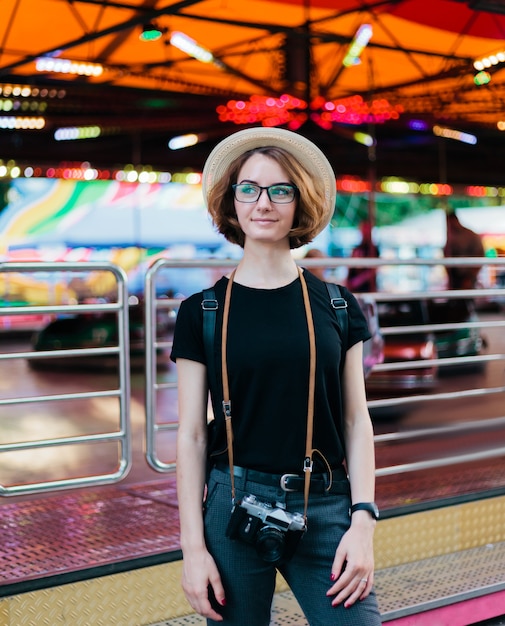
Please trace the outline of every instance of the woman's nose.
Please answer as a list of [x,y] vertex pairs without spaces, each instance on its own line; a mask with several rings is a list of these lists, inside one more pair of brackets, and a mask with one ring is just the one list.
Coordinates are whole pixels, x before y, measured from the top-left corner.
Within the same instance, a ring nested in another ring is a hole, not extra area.
[[260,190],[260,194],[257,200],[257,206],[269,208],[271,208],[271,203],[267,188],[263,188]]

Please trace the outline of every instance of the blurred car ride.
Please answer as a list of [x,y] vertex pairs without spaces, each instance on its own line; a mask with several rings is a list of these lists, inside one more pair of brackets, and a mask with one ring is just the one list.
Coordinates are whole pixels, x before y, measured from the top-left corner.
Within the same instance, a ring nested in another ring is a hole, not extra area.
[[[118,330],[116,312],[96,312],[62,316],[50,323],[34,336],[32,348],[37,352],[57,350],[110,347],[118,345]],[[380,332],[376,302],[372,298],[356,296],[367,321],[372,337],[363,345],[363,361],[365,376],[369,375],[374,365],[384,361],[384,340]],[[70,367],[74,368],[105,367],[117,366],[117,355],[82,355],[29,359],[30,366],[35,369],[50,367]],[[133,369],[145,366],[145,355],[144,305],[138,300],[129,306],[130,364]],[[160,308],[157,312],[157,337],[167,337],[175,322],[176,312],[173,308]],[[158,354],[158,362],[159,366],[168,365],[168,356],[160,350]]]
[[[372,371],[367,379],[367,393],[372,396],[383,396],[387,394],[397,394],[407,391],[416,392],[433,388],[437,382],[437,367],[432,364],[410,368],[385,371]],[[384,346],[384,363],[412,362],[419,362],[436,359],[437,351],[434,334],[430,332],[420,332],[385,335]],[[386,328],[393,327],[420,326],[429,323],[429,313],[426,301],[422,300],[407,300],[403,301],[387,301],[377,303],[379,324],[382,331]]]
[[41,314],[32,314],[6,315],[2,314],[2,308],[13,307],[26,307],[31,305],[27,302],[21,301],[11,301],[2,299],[0,302],[0,333],[28,333],[40,330],[46,326],[54,317],[53,315],[40,313]]
[[[481,352],[484,342],[478,328],[462,326],[447,330],[386,335],[384,350],[384,362],[389,363],[439,359],[439,366],[429,365],[425,367],[378,372],[372,372],[367,381],[367,391],[373,396],[397,392],[426,390],[435,387],[439,375],[458,371],[462,368],[482,369],[482,364],[473,362],[445,366],[441,365],[444,358],[476,356]],[[381,302],[377,305],[380,328],[393,327],[444,324],[460,324],[477,322],[478,318],[473,301],[461,299],[448,299],[426,300],[415,300]]]
[[[461,326],[452,330],[435,331],[435,342],[439,359],[455,357],[477,356],[482,350],[484,341],[478,328]],[[428,312],[430,323],[435,324],[440,324],[472,322],[478,322],[478,317],[473,300],[455,299],[432,300],[428,304]],[[482,368],[482,363],[471,362],[467,364],[440,368],[439,373],[449,373],[454,369],[465,367],[478,369]]]
[[[98,312],[94,312],[61,316],[33,336],[32,348],[34,352],[110,347],[117,346],[119,340],[117,316],[116,312]],[[138,297],[130,295],[129,315],[130,368],[134,369],[143,368],[145,364],[145,347],[144,304]],[[75,368],[109,368],[118,366],[118,355],[98,355],[68,356],[29,359],[29,365],[34,369],[70,367]],[[159,312],[157,325],[158,337],[167,333],[175,317],[165,310]],[[160,349],[157,354],[159,366],[168,366],[168,356]]]

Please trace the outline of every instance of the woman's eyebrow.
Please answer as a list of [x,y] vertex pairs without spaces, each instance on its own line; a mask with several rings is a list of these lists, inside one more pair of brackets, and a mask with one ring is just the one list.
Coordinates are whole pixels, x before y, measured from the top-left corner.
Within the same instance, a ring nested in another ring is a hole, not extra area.
[[[260,186],[258,182],[250,179],[242,179],[238,184],[248,183],[253,184]],[[267,186],[284,185],[291,185],[294,183],[288,182],[276,182]]]

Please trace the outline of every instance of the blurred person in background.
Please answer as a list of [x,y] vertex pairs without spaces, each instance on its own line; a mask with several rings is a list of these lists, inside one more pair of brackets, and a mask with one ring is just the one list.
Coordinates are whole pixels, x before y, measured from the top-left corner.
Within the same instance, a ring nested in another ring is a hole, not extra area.
[[[304,258],[311,259],[309,258],[322,259],[326,258],[326,256],[320,249],[316,248],[310,248],[306,253]],[[326,269],[323,265],[318,267],[312,267],[308,270],[321,280],[326,281]]]
[[[443,250],[445,258],[462,257],[484,257],[485,253],[483,244],[481,238],[477,233],[462,225],[454,211],[449,211],[446,216],[447,234],[447,239]],[[475,288],[478,275],[482,266],[457,267],[446,267],[448,278],[448,289],[471,289]]]
[[[376,278],[377,271],[375,267],[350,267],[348,272],[347,283],[347,287],[353,292],[373,292],[377,291]],[[379,258],[379,253],[378,248],[374,243],[372,237],[372,224],[370,220],[364,220],[360,225],[360,230],[362,238],[360,244],[353,249],[352,258]]]

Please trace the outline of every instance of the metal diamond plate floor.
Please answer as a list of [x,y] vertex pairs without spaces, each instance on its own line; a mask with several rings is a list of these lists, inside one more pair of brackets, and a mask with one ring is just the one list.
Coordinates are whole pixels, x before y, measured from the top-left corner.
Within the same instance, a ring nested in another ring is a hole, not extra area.
[[[175,481],[175,475],[167,475],[158,481],[134,485],[101,487],[13,501],[6,499],[0,503],[0,530],[2,538],[0,545],[0,596],[6,594],[2,586],[87,570],[153,556],[179,552],[179,525]],[[471,467],[407,475],[402,479],[379,479],[377,487],[377,502],[386,516],[396,508],[415,503],[432,502],[445,497],[496,489],[505,484],[505,465],[502,459],[488,461],[485,468]]]
[[179,523],[174,480],[169,480],[162,483],[142,485],[124,488],[118,487],[103,487],[95,490],[89,489],[73,493],[11,503],[5,501],[0,507],[0,530],[2,538],[0,549],[0,595],[2,585],[21,582],[83,570],[179,550]]
[[[461,602],[477,598],[485,594],[496,594],[497,602],[505,602],[505,543],[499,543],[457,553],[440,556],[377,571],[375,587],[383,621],[392,621],[403,617],[415,615],[419,606],[423,605],[423,610],[428,611],[449,605],[452,602]],[[270,626],[309,626],[292,592],[286,590],[275,595]],[[198,615],[194,614],[157,623],[149,626],[187,626],[191,625],[204,626],[207,621]],[[500,617],[485,621],[486,626],[503,623]],[[463,622],[468,626],[475,624],[475,616],[469,615],[467,621]],[[434,618],[437,624],[451,624]]]
[[[272,621],[270,626],[308,626],[308,623],[291,592],[288,591],[275,594],[272,612]],[[150,625],[151,626],[205,626],[206,620],[200,616],[194,614]]]

